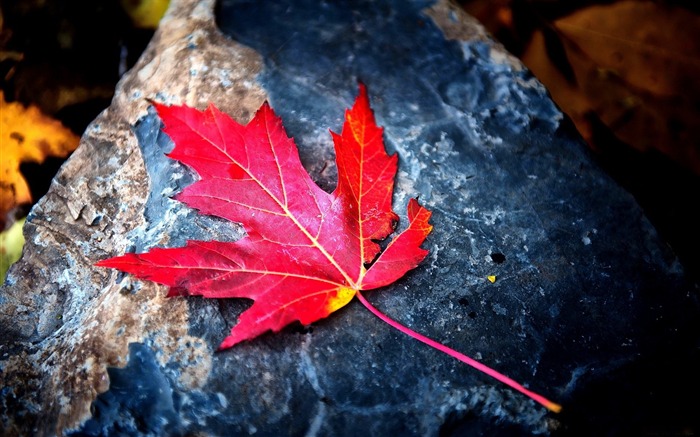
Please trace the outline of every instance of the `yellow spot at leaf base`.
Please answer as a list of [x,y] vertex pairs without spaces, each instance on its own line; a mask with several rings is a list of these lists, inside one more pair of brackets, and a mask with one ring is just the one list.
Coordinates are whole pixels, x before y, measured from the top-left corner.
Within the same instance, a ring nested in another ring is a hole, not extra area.
[[491,275],[487,276],[487,278],[491,283],[495,283],[496,279],[496,276],[494,275]]
[[350,288],[344,287],[340,287],[337,291],[328,301],[326,307],[329,313],[334,312],[349,303],[355,295],[356,291]]

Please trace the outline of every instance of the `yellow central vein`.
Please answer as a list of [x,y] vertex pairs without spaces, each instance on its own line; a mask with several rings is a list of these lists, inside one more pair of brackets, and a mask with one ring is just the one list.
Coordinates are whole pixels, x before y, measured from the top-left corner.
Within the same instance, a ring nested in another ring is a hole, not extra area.
[[[360,179],[356,198],[358,207],[357,210],[357,217],[360,246],[360,255],[362,264],[358,283],[361,284],[366,272],[364,265],[364,257],[365,239],[363,230],[362,207],[364,172],[364,155],[365,149],[363,140],[364,136],[364,123],[358,120],[354,124],[351,115],[348,115],[349,123],[351,127],[354,139],[358,143],[360,150],[359,164],[360,172]],[[353,126],[359,125],[357,131]]]

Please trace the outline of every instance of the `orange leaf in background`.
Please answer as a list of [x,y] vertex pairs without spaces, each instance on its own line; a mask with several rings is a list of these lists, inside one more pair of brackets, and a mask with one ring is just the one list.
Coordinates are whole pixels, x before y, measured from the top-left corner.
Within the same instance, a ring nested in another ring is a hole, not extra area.
[[79,142],[79,137],[63,126],[60,122],[41,113],[38,108],[31,106],[27,108],[17,102],[5,103],[4,94],[0,90],[0,223],[4,220],[8,211],[18,205],[32,202],[31,194],[27,184],[19,170],[20,162],[30,162],[41,163],[48,157],[65,157],[76,148]]

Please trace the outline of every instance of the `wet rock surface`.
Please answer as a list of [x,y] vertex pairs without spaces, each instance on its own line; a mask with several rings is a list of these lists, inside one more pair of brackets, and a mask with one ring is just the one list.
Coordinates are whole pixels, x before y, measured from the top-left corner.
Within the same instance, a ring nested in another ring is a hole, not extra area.
[[[446,3],[391,1],[345,4],[309,2],[221,2],[201,1],[183,0],[174,2],[141,61],[120,83],[112,106],[88,128],[81,145],[28,218],[26,251],[0,292],[0,426],[6,434],[123,435],[491,435],[646,434],[699,430],[691,408],[669,402],[698,387],[698,297],[680,266],[633,199],[594,163],[585,146],[533,76],[485,35],[477,23]],[[241,300],[167,299],[165,288],[91,265],[98,260],[129,251],[182,246],[187,239],[238,239],[244,234],[241,226],[198,214],[169,198],[193,180],[191,172],[164,156],[173,147],[146,99],[204,107],[211,101],[243,123],[267,99],[299,146],[302,160],[318,185],[331,191],[336,177],[329,129],[340,131],[344,111],[353,102],[359,79],[365,83],[389,151],[400,155],[394,210],[403,213],[408,198],[417,197],[432,211],[435,229],[424,246],[432,252],[422,265],[394,285],[367,294],[380,310],[408,326],[471,356],[565,405],[558,416],[480,373],[389,328],[356,302],[310,327],[295,326],[215,354],[215,348],[249,303]]]

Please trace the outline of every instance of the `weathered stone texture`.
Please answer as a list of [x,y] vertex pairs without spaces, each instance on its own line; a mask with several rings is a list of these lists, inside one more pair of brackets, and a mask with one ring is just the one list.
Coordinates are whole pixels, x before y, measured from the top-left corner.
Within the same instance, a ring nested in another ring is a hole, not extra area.
[[[112,104],[88,128],[77,151],[59,172],[49,193],[32,210],[25,229],[27,244],[23,259],[12,268],[0,296],[0,426],[5,434],[73,435],[557,435],[575,431],[628,436],[646,428],[673,430],[666,401],[643,389],[700,386],[689,365],[697,363],[699,304],[680,266],[632,198],[601,171],[541,85],[520,63],[492,41],[474,20],[446,2],[391,0],[372,2],[254,2],[221,0],[214,25],[214,0],[175,0],[140,62],[121,80]],[[248,303],[239,300],[165,299],[165,288],[92,265],[98,260],[129,251],[182,246],[187,239],[238,239],[244,234],[241,226],[199,214],[169,198],[193,180],[191,172],[164,156],[172,148],[147,100],[203,107],[212,102],[244,123],[266,99],[282,117],[312,177],[325,189],[333,189],[335,174],[329,129],[340,130],[344,110],[355,98],[358,79],[366,83],[389,150],[400,155],[394,210],[403,212],[408,198],[417,197],[433,211],[434,231],[425,245],[432,252],[423,265],[395,284],[368,294],[376,306],[403,324],[478,359],[565,405],[562,415],[551,415],[529,400],[459,362],[411,340],[377,320],[356,302],[310,327],[295,326],[215,354],[216,347]]]

